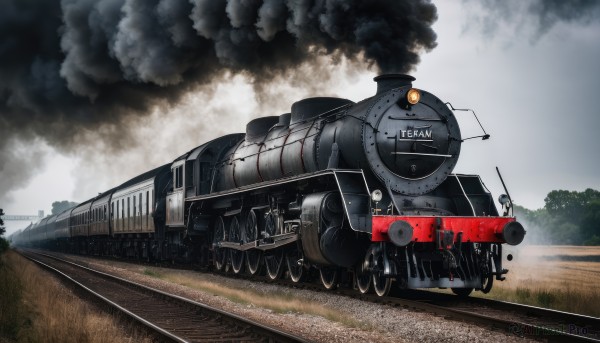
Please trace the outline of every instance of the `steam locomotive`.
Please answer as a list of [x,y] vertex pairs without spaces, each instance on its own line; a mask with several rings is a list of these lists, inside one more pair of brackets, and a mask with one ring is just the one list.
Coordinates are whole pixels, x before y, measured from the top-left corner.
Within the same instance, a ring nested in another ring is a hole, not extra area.
[[502,216],[498,214],[492,196],[478,176],[453,174],[463,139],[453,111],[433,94],[412,87],[413,77],[398,74],[376,76],[377,94],[357,103],[345,99],[326,97],[309,98],[293,103],[290,113],[255,119],[248,123],[245,134],[230,134],[205,143],[169,163],[147,172],[57,215],[46,218],[12,238],[16,245],[41,247],[78,253],[153,260],[185,260],[218,270],[255,275],[264,273],[270,280],[287,276],[294,282],[303,282],[308,275],[318,275],[325,289],[334,289],[343,280],[351,280],[355,288],[362,293],[374,291],[381,296],[387,295],[394,283],[401,288],[450,288],[459,295],[469,295],[473,289],[489,293],[494,280],[504,280],[502,244],[516,245],[522,242],[526,230],[510,214],[511,203],[505,195],[501,196]]

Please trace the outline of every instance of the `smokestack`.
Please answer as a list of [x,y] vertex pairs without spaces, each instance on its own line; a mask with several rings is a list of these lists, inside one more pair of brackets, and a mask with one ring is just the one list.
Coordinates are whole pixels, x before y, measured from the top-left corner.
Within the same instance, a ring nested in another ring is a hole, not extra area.
[[392,89],[401,87],[406,86],[412,86],[412,82],[416,79],[410,75],[402,74],[384,74],[378,76],[374,78],[374,81],[377,82],[377,91],[376,95],[382,94]]

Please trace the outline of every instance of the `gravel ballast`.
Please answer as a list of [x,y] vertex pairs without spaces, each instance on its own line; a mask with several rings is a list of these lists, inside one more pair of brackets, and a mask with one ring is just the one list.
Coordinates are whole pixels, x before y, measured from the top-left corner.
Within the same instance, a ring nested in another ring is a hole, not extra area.
[[[430,314],[360,300],[328,292],[316,292],[311,290],[297,289],[266,283],[227,277],[194,271],[169,269],[77,256],[78,261],[87,263],[90,267],[167,292],[191,299],[294,334],[304,337],[308,340],[318,342],[432,342],[471,342],[475,341],[498,342],[522,342],[523,339],[501,331],[493,330],[462,322],[447,319]],[[279,313],[249,304],[238,303],[209,292],[177,284],[144,274],[149,269],[162,274],[179,275],[196,280],[216,283],[225,288],[250,289],[267,294],[278,293],[290,294],[304,301],[313,301],[344,314],[360,324],[350,327],[318,316],[299,313]]]

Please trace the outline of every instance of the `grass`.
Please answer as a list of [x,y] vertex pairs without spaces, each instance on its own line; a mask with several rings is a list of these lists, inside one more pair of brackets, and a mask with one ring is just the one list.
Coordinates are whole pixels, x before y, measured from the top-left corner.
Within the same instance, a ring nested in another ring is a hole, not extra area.
[[143,274],[149,276],[157,278],[162,278],[162,274],[155,270],[146,268],[145,270],[144,268]]
[[496,281],[493,289],[488,295],[476,294],[483,297],[520,303],[600,317],[600,288],[596,285],[600,284],[600,247],[546,246],[523,246],[509,251],[516,257],[512,262],[505,262],[504,267],[510,270],[505,281],[501,282]]
[[7,339],[14,339],[18,337],[20,329],[31,325],[22,306],[22,285],[20,281],[16,276],[14,268],[6,262],[5,255],[0,256],[0,341]]
[[372,330],[371,326],[367,323],[358,321],[346,314],[317,302],[304,299],[287,292],[275,292],[265,293],[250,289],[246,289],[233,287],[225,287],[221,284],[215,282],[204,280],[202,275],[189,275],[175,271],[150,269],[147,268],[143,270],[143,274],[158,278],[173,283],[223,297],[233,302],[268,309],[276,313],[298,313],[319,316],[335,322],[341,323],[345,326],[365,330]]
[[[151,342],[151,339],[130,328],[122,327],[117,318],[100,312],[78,298],[56,282],[50,275],[11,250],[0,256],[0,342],[82,342],[97,343],[120,342]],[[127,331],[134,333],[127,335]]]

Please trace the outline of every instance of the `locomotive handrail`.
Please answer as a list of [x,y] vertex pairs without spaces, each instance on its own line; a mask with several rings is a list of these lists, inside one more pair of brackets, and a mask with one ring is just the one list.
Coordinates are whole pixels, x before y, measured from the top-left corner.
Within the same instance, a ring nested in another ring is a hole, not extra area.
[[462,109],[454,108],[452,104],[449,102],[444,103],[453,111],[469,111],[473,114],[479,125],[484,133],[484,135],[482,135],[474,136],[462,139],[461,142],[472,139],[477,138],[482,138],[482,140],[486,140],[490,138],[491,136],[486,132],[473,109]]
[[462,192],[470,206],[473,213],[473,216],[477,216],[477,215],[472,203],[466,193],[464,189],[460,180],[457,175],[454,175]]
[[447,158],[454,157],[454,155],[442,154],[437,154],[421,153],[403,152],[392,152],[392,154],[403,155],[412,155],[425,156],[438,157],[442,157]]

